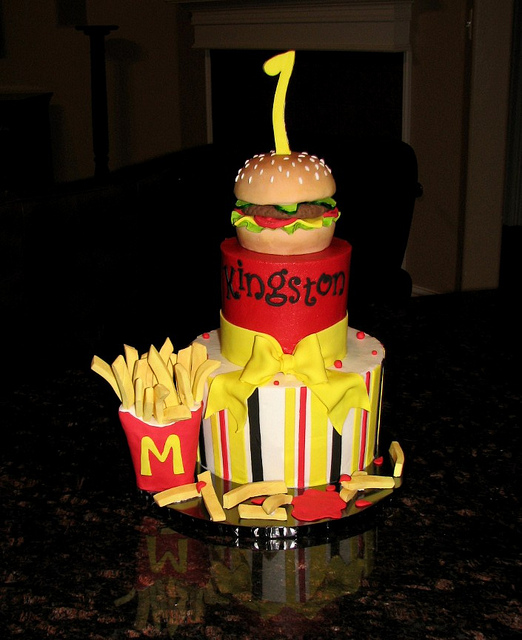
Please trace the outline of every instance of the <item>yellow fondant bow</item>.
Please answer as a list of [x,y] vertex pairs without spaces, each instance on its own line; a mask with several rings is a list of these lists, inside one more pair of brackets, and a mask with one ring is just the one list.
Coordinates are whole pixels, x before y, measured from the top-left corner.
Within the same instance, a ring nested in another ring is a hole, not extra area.
[[240,376],[240,380],[256,387],[267,383],[275,374],[280,372],[284,374],[293,375],[309,387],[315,384],[327,382],[327,375],[319,343],[315,333],[304,338],[297,344],[293,354],[285,354],[276,340],[264,335],[257,334],[254,338],[252,355]]
[[267,334],[256,334],[253,339],[251,356],[242,369],[218,375],[211,382],[206,412],[206,417],[224,409],[228,409],[229,421],[236,421],[236,430],[244,427],[247,417],[247,401],[256,388],[269,382],[275,374],[280,372],[294,376],[304,384],[322,402],[335,429],[340,433],[349,410],[354,407],[370,410],[367,390],[362,376],[356,373],[347,373],[326,369],[317,333],[308,335],[297,344],[293,354],[285,354],[277,341]]

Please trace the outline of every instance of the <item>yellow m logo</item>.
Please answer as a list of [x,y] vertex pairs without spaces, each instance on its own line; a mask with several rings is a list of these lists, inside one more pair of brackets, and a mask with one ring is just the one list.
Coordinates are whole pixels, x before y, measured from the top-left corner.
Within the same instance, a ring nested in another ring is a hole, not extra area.
[[160,453],[156,445],[150,436],[143,437],[141,441],[141,475],[148,476],[152,475],[150,460],[150,454],[154,455],[161,463],[165,462],[171,450],[172,452],[173,474],[184,474],[184,470],[179,436],[175,434],[170,434],[166,440],[163,451]]

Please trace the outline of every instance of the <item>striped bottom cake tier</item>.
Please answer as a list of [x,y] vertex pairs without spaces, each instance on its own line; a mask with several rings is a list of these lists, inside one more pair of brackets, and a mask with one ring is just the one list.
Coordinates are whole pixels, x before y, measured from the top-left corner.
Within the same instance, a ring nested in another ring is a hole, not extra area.
[[[377,457],[382,393],[384,349],[379,340],[348,327],[347,355],[334,363],[331,369],[340,372],[359,374],[364,382],[369,399],[369,410],[356,407],[350,409],[341,429],[335,429],[328,416],[326,407],[309,388],[292,375],[277,373],[266,383],[256,388],[247,401],[247,423],[239,428],[229,417],[227,408],[203,419],[200,440],[199,455],[201,464],[218,477],[233,483],[241,484],[263,480],[284,480],[288,487],[299,488],[322,485],[337,482],[341,475],[364,469]],[[241,369],[222,356],[219,329],[198,338],[206,346],[209,358],[220,361],[222,365],[211,375],[210,384],[215,376]],[[203,400],[206,407],[208,387]]]

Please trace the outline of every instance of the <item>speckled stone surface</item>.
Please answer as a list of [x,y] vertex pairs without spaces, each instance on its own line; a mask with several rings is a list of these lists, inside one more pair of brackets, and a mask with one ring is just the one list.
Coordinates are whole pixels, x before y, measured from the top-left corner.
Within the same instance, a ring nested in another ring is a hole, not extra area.
[[3,389],[1,399],[0,489],[2,510],[0,544],[0,633],[2,638],[61,638],[103,640],[110,638],[315,639],[359,638],[454,639],[494,640],[522,634],[520,503],[520,411],[522,388],[517,377],[520,336],[511,302],[496,291],[413,298],[405,309],[374,309],[358,327],[374,334],[387,348],[382,439],[400,441],[406,455],[404,486],[376,507],[367,529],[315,545],[278,551],[261,551],[188,537],[173,530],[171,522],[137,493],[124,437],[117,418],[117,401],[107,384],[89,370],[89,358],[49,375],[37,375]]

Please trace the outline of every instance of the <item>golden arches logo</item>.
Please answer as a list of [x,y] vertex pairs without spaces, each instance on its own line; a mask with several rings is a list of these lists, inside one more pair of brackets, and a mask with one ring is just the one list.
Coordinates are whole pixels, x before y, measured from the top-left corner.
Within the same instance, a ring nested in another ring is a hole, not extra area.
[[184,469],[182,457],[180,439],[177,434],[172,434],[167,437],[162,453],[158,448],[150,436],[143,437],[141,441],[141,475],[146,476],[151,476],[152,472],[151,467],[150,454],[154,455],[162,464],[166,461],[171,450],[172,456],[173,472],[175,475],[184,473]]

